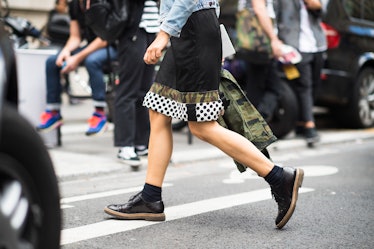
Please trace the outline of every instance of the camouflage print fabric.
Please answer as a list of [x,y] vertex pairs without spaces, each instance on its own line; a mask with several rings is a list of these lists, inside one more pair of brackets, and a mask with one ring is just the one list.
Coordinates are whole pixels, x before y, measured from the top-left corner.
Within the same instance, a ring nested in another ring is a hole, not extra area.
[[[272,132],[269,126],[257,110],[247,98],[245,94],[233,76],[227,70],[223,69],[221,73],[221,81],[219,87],[220,95],[225,107],[224,115],[218,119],[219,124],[242,135],[252,142],[259,150],[263,150],[277,139]],[[238,162],[234,161],[239,171],[243,173],[246,169],[246,167]]]
[[166,98],[171,99],[179,103],[193,104],[198,103],[211,102],[218,101],[219,99],[219,95],[217,91],[195,92],[181,92],[179,91],[164,85],[154,82],[156,83],[153,83],[149,91]]

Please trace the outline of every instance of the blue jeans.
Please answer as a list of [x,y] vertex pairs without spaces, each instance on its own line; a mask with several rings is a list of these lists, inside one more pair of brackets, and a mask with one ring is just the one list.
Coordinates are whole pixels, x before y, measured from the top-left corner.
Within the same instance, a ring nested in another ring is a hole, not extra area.
[[[95,103],[102,102],[105,107],[105,84],[103,76],[103,67],[108,61],[107,51],[105,47],[101,49],[97,50],[87,56],[83,63],[87,70],[89,77],[89,81],[92,91],[92,97]],[[58,54],[49,57],[46,62],[46,73],[47,95],[47,104],[57,105],[61,104],[61,95],[62,91],[61,80],[61,76],[60,74],[61,68],[56,65],[56,61]],[[109,47],[110,55],[111,60],[117,58],[117,52],[113,47]],[[84,47],[76,49],[72,53],[72,55],[77,53],[83,49]]]

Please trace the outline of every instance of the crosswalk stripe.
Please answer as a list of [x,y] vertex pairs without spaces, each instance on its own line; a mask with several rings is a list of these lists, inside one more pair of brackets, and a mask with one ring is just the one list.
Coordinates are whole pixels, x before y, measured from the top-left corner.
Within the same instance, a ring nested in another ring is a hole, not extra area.
[[[171,207],[165,209],[165,214],[168,221],[179,219],[195,215],[223,209],[266,200],[271,199],[269,188],[232,195],[226,196],[204,200],[180,205]],[[61,245],[64,245],[95,238],[122,232],[153,225],[158,224],[158,222],[143,221],[139,220],[134,221],[130,220],[126,221],[120,220],[105,220],[105,221],[78,227],[66,229],[62,230],[61,237]],[[298,193],[305,193],[313,191],[315,190],[311,188],[301,188]]]
[[[138,186],[140,187],[135,187],[123,189],[107,191],[103,192],[90,194],[63,198],[60,201],[62,210],[63,209],[67,208],[71,208],[74,206],[70,205],[66,205],[66,204],[76,202],[88,200],[93,199],[102,198],[117,195],[125,194],[134,192],[138,192],[142,190],[143,186]],[[162,188],[173,186],[173,184],[168,183],[164,183]]]

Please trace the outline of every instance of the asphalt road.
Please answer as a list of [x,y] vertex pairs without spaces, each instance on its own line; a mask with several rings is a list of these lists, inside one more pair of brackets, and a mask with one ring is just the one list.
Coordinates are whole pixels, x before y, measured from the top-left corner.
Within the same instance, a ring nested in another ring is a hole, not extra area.
[[110,248],[235,248],[374,248],[374,168],[373,162],[374,140],[364,140],[355,142],[321,146],[312,150],[302,147],[286,151],[272,151],[272,158],[277,164],[301,167],[305,170],[305,178],[294,215],[287,225],[281,230],[276,229],[274,223],[277,207],[264,180],[249,171],[239,174],[230,158],[185,164],[174,164],[169,167],[163,190],[163,197],[166,207],[166,222],[120,221],[111,219],[103,211],[104,206],[113,203],[123,203],[143,185],[145,171],[109,174],[99,177],[84,177],[61,182],[63,221],[62,240],[62,248],[70,249],[87,248]]

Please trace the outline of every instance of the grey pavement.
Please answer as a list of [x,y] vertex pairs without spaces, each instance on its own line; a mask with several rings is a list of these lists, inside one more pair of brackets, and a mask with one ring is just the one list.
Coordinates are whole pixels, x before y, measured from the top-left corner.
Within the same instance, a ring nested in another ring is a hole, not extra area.
[[[64,103],[62,107],[62,114],[65,123],[61,128],[61,146],[50,146],[49,150],[55,169],[57,175],[60,181],[78,178],[79,177],[87,177],[116,172],[127,172],[131,175],[132,169],[116,159],[118,149],[113,146],[113,124],[110,124],[108,130],[100,136],[88,137],[84,134],[87,128],[87,121],[93,111],[92,103],[90,99],[80,100],[80,103],[75,105]],[[192,136],[192,143],[188,143],[188,128],[184,129],[173,134],[174,147],[171,164],[175,165],[205,160],[219,159],[227,156],[222,152],[216,148]],[[374,129],[350,130],[320,130],[321,138],[321,144],[330,144],[357,141],[374,138]],[[268,147],[270,153],[275,150],[278,151],[291,151],[296,148],[305,147],[306,145],[304,140],[295,138],[292,133],[287,137],[277,141]],[[146,157],[141,159],[143,164],[139,170],[145,170],[147,163]]]

